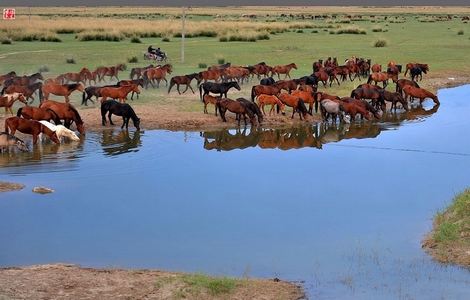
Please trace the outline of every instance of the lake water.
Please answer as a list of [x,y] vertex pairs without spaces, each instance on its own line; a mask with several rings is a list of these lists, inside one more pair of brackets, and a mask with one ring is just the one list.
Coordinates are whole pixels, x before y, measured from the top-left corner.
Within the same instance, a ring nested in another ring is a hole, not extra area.
[[[302,282],[308,296],[314,299],[467,299],[470,294],[470,272],[462,268],[435,263],[421,248],[420,242],[431,227],[433,215],[448,204],[454,195],[470,185],[470,121],[470,86],[440,90],[441,107],[433,107],[430,101],[408,113],[388,114],[380,123],[358,122],[349,126],[321,125],[301,128],[229,130],[213,132],[174,132],[155,130],[142,132],[111,130],[88,134],[84,143],[57,146],[46,144],[27,154],[0,154],[0,180],[25,183],[27,187],[21,191],[0,194],[0,266],[10,266],[64,262],[96,267],[153,268],[234,276],[275,277]],[[51,187],[57,192],[47,195],[33,194],[30,189],[40,185]]]

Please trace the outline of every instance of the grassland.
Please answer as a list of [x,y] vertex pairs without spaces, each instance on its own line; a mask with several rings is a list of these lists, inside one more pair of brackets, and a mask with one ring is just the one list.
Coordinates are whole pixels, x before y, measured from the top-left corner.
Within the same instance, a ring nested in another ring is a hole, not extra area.
[[157,299],[206,299],[210,300],[221,299],[290,299],[294,300],[303,298],[303,291],[294,284],[276,280],[239,279],[223,277],[218,278],[199,274],[188,274],[146,270],[95,269],[83,268],[73,265],[55,264],[16,268],[8,268],[0,269],[0,299],[51,299]]
[[[9,32],[15,34],[42,33],[48,36],[56,36],[62,42],[14,41],[10,44],[0,46],[0,74],[13,70],[21,74],[33,73],[44,67],[50,71],[44,73],[45,77],[54,77],[62,73],[77,71],[84,66],[94,69],[98,66],[126,63],[128,70],[121,74],[121,78],[127,78],[130,68],[150,64],[141,57],[148,45],[161,46],[168,54],[174,67],[173,75],[186,74],[203,70],[198,65],[215,65],[220,58],[238,65],[246,65],[264,61],[270,65],[296,63],[299,68],[292,73],[293,77],[310,74],[312,61],[330,56],[338,57],[340,62],[353,55],[372,59],[373,63],[385,64],[391,60],[404,64],[413,60],[430,64],[430,73],[421,84],[433,90],[439,87],[467,82],[470,69],[470,39],[459,31],[468,32],[469,24],[462,21],[463,16],[470,14],[470,8],[441,7],[389,8],[340,7],[316,8],[309,7],[280,8],[276,7],[258,8],[235,7],[225,8],[194,8],[188,12],[187,33],[216,32],[210,36],[199,36],[185,39],[185,62],[181,62],[181,48],[179,8],[83,8],[32,8],[31,22],[25,14],[12,22],[0,21],[0,31],[5,37]],[[212,116],[202,115],[202,105],[197,96],[189,92],[180,96],[174,90],[168,95],[165,87],[143,91],[139,100],[131,102],[138,113],[144,114],[143,126],[147,128],[197,128],[204,124],[220,124],[219,120]],[[221,37],[235,33],[239,35],[268,34],[270,40],[259,40],[255,42],[219,42]],[[119,42],[93,41],[80,41],[80,34],[95,31],[119,35]],[[345,97],[360,81],[355,81],[320,89]],[[82,109],[86,116],[86,123],[100,125],[97,110]],[[329,32],[352,27],[362,30],[366,34],[333,34]],[[231,96],[249,96],[249,90],[256,79]],[[81,95],[75,94],[72,98],[75,104],[79,104]],[[386,41],[385,47],[374,47],[377,41]],[[136,63],[127,63],[128,59],[135,56],[140,60]],[[141,43],[131,43],[134,36],[139,36]],[[246,13],[255,14],[256,18],[243,17]],[[77,64],[66,64],[67,59],[74,59]],[[162,37],[168,37],[170,42],[162,42]],[[319,20],[310,17],[324,14]],[[453,19],[447,20],[448,14],[452,15]],[[29,12],[20,8],[19,13]]]
[[444,263],[452,263],[470,267],[470,188],[455,197],[450,205],[444,210],[436,214],[432,231],[427,237],[423,243],[423,247],[437,260]]

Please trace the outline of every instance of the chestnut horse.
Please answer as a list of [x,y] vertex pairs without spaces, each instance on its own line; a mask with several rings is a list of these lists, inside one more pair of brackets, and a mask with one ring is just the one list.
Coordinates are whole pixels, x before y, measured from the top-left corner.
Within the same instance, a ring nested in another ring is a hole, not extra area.
[[120,70],[121,71],[125,70],[125,65],[123,64],[118,64],[118,65],[110,67],[98,67],[95,71],[98,77],[99,82],[100,81],[104,80],[105,75],[106,76],[109,76],[112,80],[114,76],[119,82],[118,74]]
[[259,108],[261,109],[264,115],[266,115],[264,108],[267,105],[271,105],[271,108],[269,112],[269,116],[274,111],[274,107],[277,105],[282,114],[285,115],[285,104],[281,101],[280,101],[278,97],[274,95],[268,95],[262,94],[257,97],[257,99]]
[[403,91],[405,95],[405,99],[408,100],[409,97],[412,97],[420,99],[420,105],[427,98],[431,98],[434,102],[434,103],[439,105],[440,103],[437,96],[430,92],[424,89],[415,87],[410,85],[408,85],[403,87]]
[[56,113],[53,110],[49,109],[42,108],[29,106],[25,106],[23,107],[18,109],[17,113],[17,117],[22,117],[29,120],[30,119],[38,121],[45,120],[45,121],[49,121],[53,120],[56,124],[60,123],[60,120]]
[[406,69],[404,75],[405,77],[407,73],[407,72],[413,68],[417,68],[416,67],[420,68],[423,72],[427,73],[429,71],[429,67],[428,64],[416,63],[409,63],[407,64],[406,65]]
[[209,94],[207,94],[203,96],[204,109],[204,113],[206,114],[208,113],[207,108],[207,106],[210,102],[210,104],[214,105],[215,109],[215,114],[217,117],[217,107],[216,105],[218,100],[222,99],[221,98],[220,96],[213,96]]
[[190,84],[193,79],[196,79],[196,86],[198,86],[203,78],[198,74],[200,73],[193,73],[191,74],[179,76],[175,76],[170,79],[170,84],[168,90],[168,95],[173,87],[176,83],[178,93],[181,94],[180,89],[180,85],[184,84],[185,86],[186,84],[186,89],[182,92],[185,93],[188,89],[189,87],[193,93],[194,94],[195,93]]
[[257,76],[259,80],[262,74],[265,78],[269,76],[269,74],[272,70],[272,67],[267,65],[265,62],[261,62],[261,63],[256,64],[252,67],[254,68],[253,73],[257,75]]
[[[24,76],[17,76],[11,77],[3,82],[4,88],[4,89],[9,86],[13,84],[20,85],[28,86],[34,83],[38,80],[42,80],[44,79],[41,73],[33,73],[35,74]],[[4,93],[3,89],[2,91],[2,95]]]
[[408,85],[413,86],[419,88],[420,86],[414,81],[406,79],[398,79],[396,83],[396,92],[403,94],[403,87]]
[[291,94],[298,97],[304,101],[304,103],[308,103],[309,104],[309,108],[308,110],[311,115],[313,112],[313,107],[315,104],[315,112],[319,111],[318,110],[318,104],[316,100],[315,93],[315,91],[306,91],[296,90],[291,93]]
[[254,101],[256,97],[262,94],[271,95],[277,95],[280,93],[281,89],[277,86],[273,85],[273,86],[260,85],[256,85],[252,87],[251,94],[251,100]]
[[134,92],[138,94],[140,93],[140,91],[137,84],[131,84],[130,85],[126,85],[118,87],[103,87],[99,89],[99,92],[102,98],[100,99],[101,103],[103,103],[108,97],[114,99],[119,99],[119,101],[123,103],[127,100],[127,96],[130,92]]
[[135,79],[140,79],[143,75],[143,74],[146,70],[150,68],[154,68],[155,66],[152,64],[149,65],[145,67],[140,67],[132,68],[130,74],[130,79],[134,79],[135,76],[137,78]]
[[209,80],[214,80],[215,82],[219,82],[220,79],[222,74],[220,70],[207,70],[198,73],[201,78],[206,82]]
[[371,69],[373,73],[378,73],[382,71],[382,66],[379,64],[376,64],[372,65]]
[[166,64],[163,66],[154,68],[150,68],[145,71],[143,76],[145,81],[146,81],[146,87],[147,89],[149,82],[154,88],[154,80],[158,81],[157,82],[157,88],[159,88],[160,81],[164,80],[166,84],[166,86],[168,86],[168,82],[166,78],[166,73],[171,74],[172,72],[172,65],[170,64]]
[[274,76],[274,74],[277,74],[279,81],[280,79],[280,74],[284,74],[286,75],[285,78],[289,77],[290,79],[290,72],[292,68],[297,69],[297,67],[295,63],[291,63],[287,65],[278,65],[273,67],[271,71],[271,76]]
[[385,72],[380,72],[382,73],[373,73],[370,75],[369,76],[367,83],[370,84],[373,80],[377,86],[378,81],[383,83],[383,87],[386,88],[389,79],[392,78],[393,82],[396,82],[398,79],[397,75],[390,74]]
[[11,94],[7,94],[0,96],[0,107],[4,107],[5,109],[5,114],[7,114],[9,110],[12,116],[13,114],[12,107],[14,103],[14,102],[19,101],[25,104],[27,104],[26,98],[25,98],[23,94],[19,93],[13,93]]
[[308,112],[308,111],[302,99],[298,97],[285,93],[281,93],[278,97],[284,104],[293,108],[293,112],[291,118],[292,119],[293,119],[296,112],[298,112],[299,116],[302,121],[303,117],[305,119],[307,114],[312,114]]
[[84,90],[84,85],[81,83],[76,83],[74,84],[44,84],[41,89],[42,91],[43,96],[45,99],[49,99],[49,94],[51,94],[59,96],[64,96],[65,99],[67,103],[71,101],[70,100],[69,97],[71,93],[75,91],[75,90],[83,92]]
[[294,80],[280,80],[276,82],[275,82],[274,86],[276,86],[280,88],[282,91],[282,89],[287,91],[287,92],[291,93],[292,91],[297,89],[297,82]]
[[84,123],[75,107],[68,103],[62,103],[55,101],[50,100],[46,100],[41,103],[39,107],[46,109],[50,109],[55,112],[59,119],[60,120],[64,120],[65,127],[70,128],[72,122],[75,122],[77,129],[81,134],[85,135],[85,130]]
[[38,136],[42,133],[46,134],[54,143],[59,144],[60,142],[55,132],[52,131],[47,127],[43,125],[39,122],[34,120],[29,120],[17,117],[11,117],[5,120],[5,132],[7,133],[11,132],[13,136],[17,130],[25,134],[31,134],[33,137],[33,145],[37,144]]

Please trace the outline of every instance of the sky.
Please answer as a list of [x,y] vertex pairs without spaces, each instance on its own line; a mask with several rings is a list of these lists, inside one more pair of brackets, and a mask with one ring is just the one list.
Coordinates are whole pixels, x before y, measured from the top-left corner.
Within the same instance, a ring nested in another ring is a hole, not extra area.
[[461,5],[470,6],[470,0],[364,0],[360,1],[356,0],[318,0],[314,1],[300,0],[271,0],[267,1],[259,0],[199,0],[195,1],[173,0],[98,0],[77,0],[73,1],[59,0],[1,0],[0,7],[11,6],[78,6],[82,5],[93,6],[120,5],[128,5],[135,6],[142,5],[175,6],[224,6],[228,5],[232,6],[237,5],[281,5],[285,6],[294,5],[355,5],[359,6],[366,5],[391,6],[398,5]]

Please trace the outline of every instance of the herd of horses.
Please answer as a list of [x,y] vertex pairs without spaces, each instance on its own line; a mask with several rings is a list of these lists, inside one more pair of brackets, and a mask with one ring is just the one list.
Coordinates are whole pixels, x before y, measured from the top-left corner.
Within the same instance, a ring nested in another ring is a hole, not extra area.
[[[78,72],[62,74],[54,78],[44,79],[41,73],[19,76],[13,71],[0,76],[1,93],[0,98],[0,107],[5,107],[5,113],[13,115],[12,106],[18,100],[26,106],[19,108],[17,115],[5,120],[5,132],[14,134],[17,130],[32,135],[34,145],[41,134],[47,135],[53,142],[59,143],[63,136],[72,140],[77,140],[71,133],[61,129],[69,129],[74,123],[77,130],[83,137],[85,133],[84,123],[77,110],[70,102],[70,95],[76,91],[82,93],[82,105],[88,105],[88,101],[100,101],[102,124],[107,125],[107,118],[112,126],[111,114],[123,117],[122,128],[127,127],[131,119],[135,127],[140,130],[140,120],[130,105],[125,103],[129,95],[139,97],[142,88],[160,87],[161,82],[165,82],[169,94],[174,86],[179,94],[189,91],[196,92],[190,84],[195,80],[200,98],[204,105],[204,113],[208,113],[207,107],[210,103],[215,109],[215,115],[220,117],[223,122],[227,121],[226,112],[234,113],[239,126],[243,118],[245,125],[248,119],[253,126],[262,123],[266,115],[265,106],[270,107],[269,114],[286,114],[286,107],[292,108],[292,119],[297,113],[301,121],[319,110],[323,120],[351,122],[358,116],[362,119],[380,119],[386,108],[386,102],[391,103],[391,109],[409,109],[409,100],[419,99],[420,103],[429,97],[438,105],[439,99],[430,92],[419,87],[418,82],[429,70],[428,64],[412,63],[407,64],[404,74],[410,73],[410,79],[399,78],[403,67],[390,60],[384,72],[380,64],[372,64],[370,59],[352,57],[339,66],[337,58],[315,61],[312,65],[312,74],[292,79],[290,72],[298,66],[294,63],[283,65],[270,66],[264,62],[247,66],[236,66],[229,63],[212,66],[203,71],[191,74],[174,76],[168,81],[166,77],[173,72],[173,67],[169,64],[130,69],[130,80],[119,80],[119,73],[127,68],[122,64],[106,67],[100,67],[93,71],[85,67]],[[367,83],[360,84],[346,97],[329,94],[318,90],[319,84],[325,86],[356,80],[367,79]],[[252,86],[250,97],[233,99],[228,98],[228,94],[231,89],[241,90],[241,85],[249,82],[256,78],[260,83]],[[394,93],[385,89],[391,79],[396,85]],[[51,94],[64,97],[64,102],[49,100]],[[114,84],[96,85],[107,79],[118,81]],[[31,106],[37,93],[40,102],[38,107]],[[184,90],[180,91],[180,86],[185,86]]]

